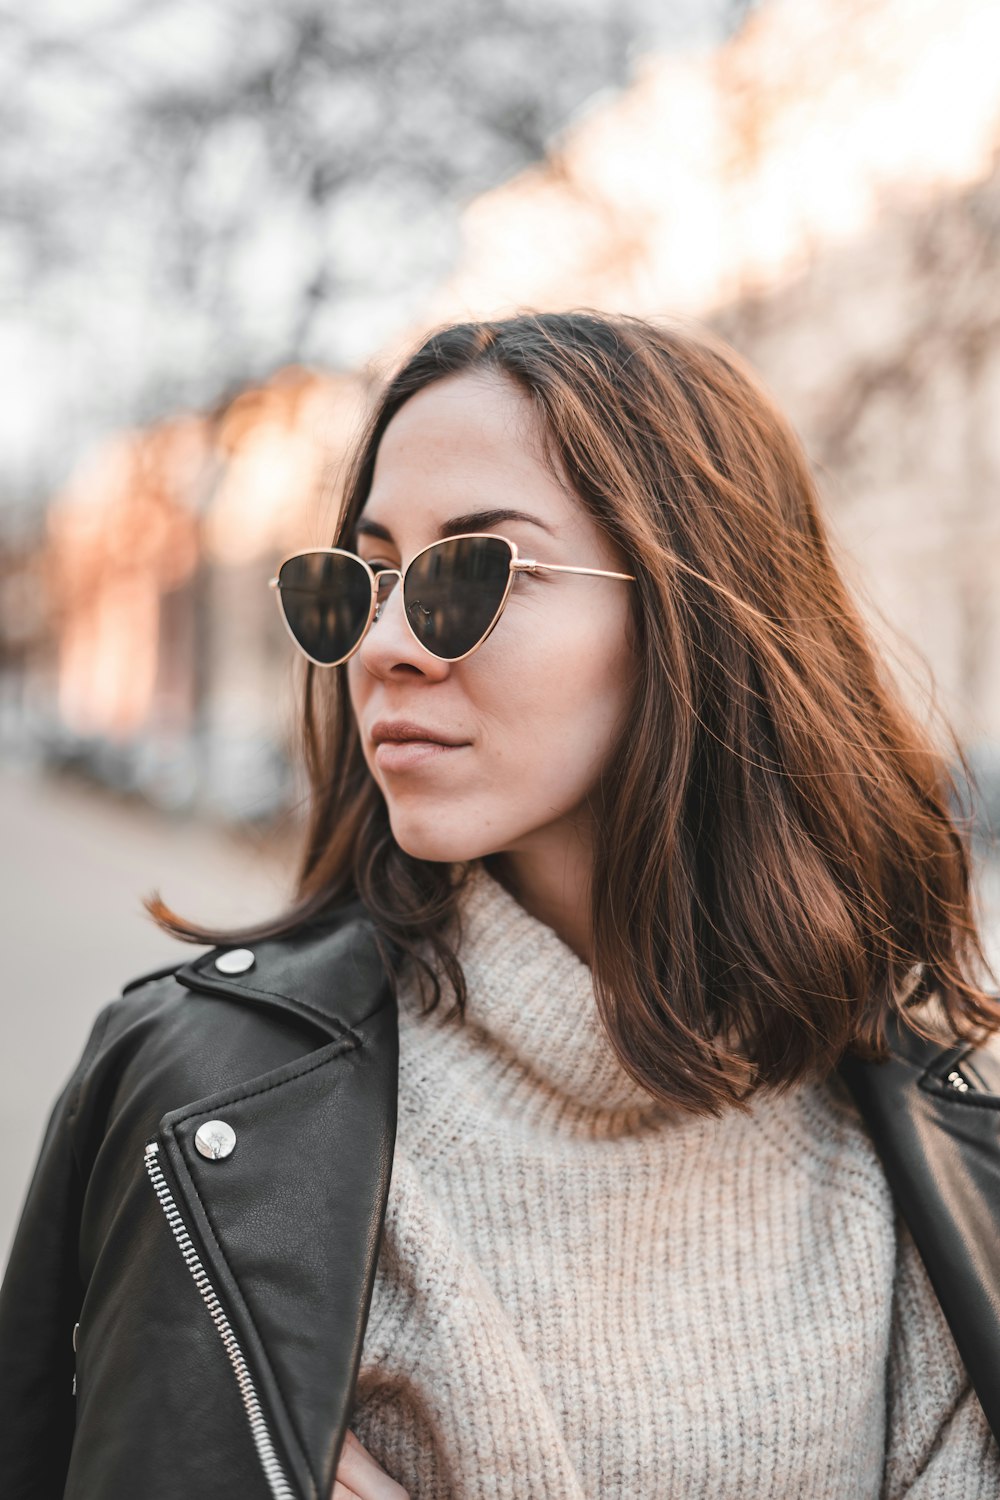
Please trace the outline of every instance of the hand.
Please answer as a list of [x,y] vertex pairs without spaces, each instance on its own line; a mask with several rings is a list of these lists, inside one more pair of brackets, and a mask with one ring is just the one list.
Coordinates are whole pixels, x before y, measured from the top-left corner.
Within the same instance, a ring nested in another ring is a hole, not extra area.
[[375,1461],[352,1431],[347,1429],[330,1500],[409,1500],[408,1492],[391,1478]]

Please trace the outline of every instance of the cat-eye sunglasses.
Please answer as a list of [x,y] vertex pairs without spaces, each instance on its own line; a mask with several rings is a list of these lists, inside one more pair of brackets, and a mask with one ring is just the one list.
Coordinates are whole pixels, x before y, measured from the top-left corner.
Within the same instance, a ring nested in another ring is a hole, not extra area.
[[554,571],[634,581],[634,575],[593,568],[541,563],[534,559],[519,558],[516,543],[494,533],[469,533],[434,542],[415,554],[403,571],[395,568],[375,568],[355,553],[341,548],[310,549],[285,558],[268,585],[275,590],[284,623],[299,650],[318,667],[333,667],[353,656],[379,614],[397,579],[401,581],[405,621],[416,641],[438,659],[459,662],[480,647],[497,624],[507,602],[516,573]]

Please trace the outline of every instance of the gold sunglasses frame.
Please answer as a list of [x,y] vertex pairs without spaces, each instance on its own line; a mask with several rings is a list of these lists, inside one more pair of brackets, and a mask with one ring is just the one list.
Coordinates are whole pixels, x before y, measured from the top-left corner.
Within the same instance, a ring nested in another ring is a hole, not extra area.
[[[482,646],[497,624],[507,603],[516,573],[546,570],[605,577],[635,582],[635,575],[587,567],[541,563],[532,558],[519,558],[516,542],[495,532],[467,533],[436,540],[413,555],[405,569],[388,568],[375,570],[355,552],[339,547],[306,549],[290,554],[281,561],[276,575],[268,580],[268,587],[274,590],[280,616],[297,649],[312,663],[321,668],[333,668],[344,664],[359,650],[374,622],[378,619],[384,601],[378,598],[381,577],[394,574],[402,591],[405,587],[405,576],[416,561],[427,552],[453,541],[483,538],[505,542],[511,553],[507,580],[500,603],[486,631],[469,651],[455,658],[443,657],[432,651],[417,636],[407,614],[404,601],[403,615],[407,628],[419,646],[437,660],[452,663],[464,660]],[[372,584],[372,594],[368,617],[356,644],[349,653],[333,662],[321,662],[304,650],[291,628],[280,597],[280,573],[285,564],[300,556],[337,555],[347,556],[361,563],[368,573]]]

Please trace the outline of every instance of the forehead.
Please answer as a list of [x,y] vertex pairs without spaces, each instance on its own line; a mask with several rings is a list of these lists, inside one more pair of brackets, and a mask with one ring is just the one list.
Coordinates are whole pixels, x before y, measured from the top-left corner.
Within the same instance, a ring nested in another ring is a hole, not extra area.
[[528,396],[503,377],[476,372],[448,377],[421,390],[408,400],[389,423],[378,448],[371,487],[357,524],[359,532],[380,535],[403,531],[445,534],[491,527],[450,524],[458,518],[465,523],[482,511],[504,511],[508,524],[532,516],[553,532],[569,519],[578,505],[552,471],[545,455],[540,421]]

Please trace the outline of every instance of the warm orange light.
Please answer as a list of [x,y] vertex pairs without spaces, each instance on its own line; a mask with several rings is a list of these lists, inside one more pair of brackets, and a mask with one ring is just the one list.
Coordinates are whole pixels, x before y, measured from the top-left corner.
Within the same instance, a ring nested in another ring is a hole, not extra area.
[[502,313],[521,306],[567,307],[586,304],[655,314],[668,311],[701,317],[747,293],[765,291],[799,274],[821,249],[860,238],[884,207],[919,205],[988,175],[1000,138],[1000,6],[970,0],[773,0],[762,6],[730,43],[716,50],[646,60],[622,97],[596,109],[565,136],[547,163],[476,199],[465,214],[460,267],[429,308],[426,323]]

